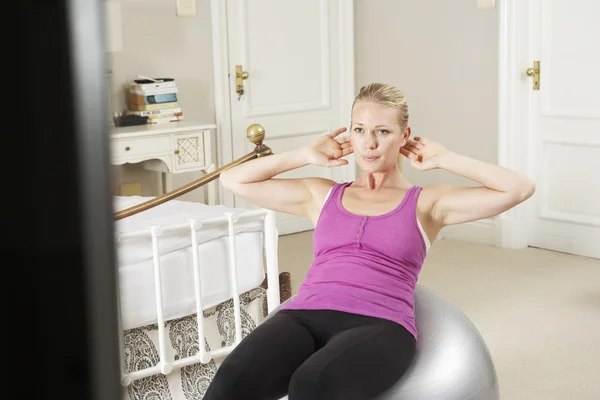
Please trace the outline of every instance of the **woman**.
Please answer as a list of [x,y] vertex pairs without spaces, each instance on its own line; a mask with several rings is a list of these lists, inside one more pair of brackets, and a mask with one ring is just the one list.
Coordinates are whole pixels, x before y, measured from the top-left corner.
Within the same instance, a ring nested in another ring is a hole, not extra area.
[[[346,129],[340,128],[299,149],[253,160],[224,172],[220,180],[227,189],[260,207],[309,218],[315,224],[314,239],[315,259],[297,295],[276,314],[249,334],[222,363],[205,396],[204,400],[256,400],[279,399],[287,394],[290,400],[365,400],[375,398],[393,385],[408,368],[415,354],[417,333],[414,318],[414,288],[429,246],[443,227],[494,216],[508,210],[532,196],[536,187],[529,179],[514,172],[455,153],[435,141],[417,137],[411,140],[406,99],[394,86],[375,83],[362,88],[353,103],[350,136],[340,136]],[[343,157],[353,153],[363,173],[353,182],[340,184],[324,178],[274,179],[278,174],[310,164],[326,167],[340,166],[349,163]],[[437,185],[422,187],[411,184],[402,174],[398,166],[398,153],[407,157],[415,168],[422,170],[443,169],[479,183],[476,187]]]

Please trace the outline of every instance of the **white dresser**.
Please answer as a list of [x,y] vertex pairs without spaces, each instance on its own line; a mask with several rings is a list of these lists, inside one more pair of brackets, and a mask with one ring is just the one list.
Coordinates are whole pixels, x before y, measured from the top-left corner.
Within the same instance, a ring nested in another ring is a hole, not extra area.
[[[170,174],[197,171],[208,173],[216,169],[215,160],[214,137],[217,125],[196,124],[192,120],[159,124],[131,126],[127,127],[114,127],[111,136],[111,162],[114,166],[129,163],[142,163],[145,169],[163,173],[162,187],[164,193],[173,189],[171,183]],[[217,204],[217,196],[218,190],[215,179],[207,186],[207,203],[213,205]]]

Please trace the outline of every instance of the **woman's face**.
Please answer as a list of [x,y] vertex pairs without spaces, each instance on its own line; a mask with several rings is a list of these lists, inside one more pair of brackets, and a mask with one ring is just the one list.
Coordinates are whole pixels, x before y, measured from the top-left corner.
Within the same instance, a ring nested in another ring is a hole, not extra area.
[[403,133],[398,122],[397,110],[387,106],[371,102],[357,101],[354,106],[352,115],[351,136],[351,141],[356,161],[363,171],[367,173],[373,173],[391,170],[397,165],[400,148],[405,144],[411,131],[407,128]]

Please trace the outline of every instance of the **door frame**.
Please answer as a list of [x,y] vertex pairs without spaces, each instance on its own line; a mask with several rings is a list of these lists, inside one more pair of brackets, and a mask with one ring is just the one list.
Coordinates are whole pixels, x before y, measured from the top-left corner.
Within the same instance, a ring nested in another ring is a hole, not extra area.
[[[233,161],[233,135],[231,123],[231,106],[229,101],[230,87],[230,70],[228,52],[227,13],[227,1],[221,0],[211,0],[211,12],[213,63],[214,95],[216,134],[216,142],[218,158],[217,165],[222,166]],[[339,17],[341,42],[340,51],[342,69],[340,73],[342,85],[340,95],[343,103],[351,104],[355,97],[354,21],[354,1],[337,0],[340,10]],[[219,203],[228,207],[234,207],[234,196],[219,184]],[[351,110],[349,106],[342,109],[341,115],[340,126],[345,126],[351,121]],[[356,177],[356,165],[353,158],[349,157],[349,172],[352,177]],[[269,146],[269,134],[268,129],[265,133],[265,144]],[[244,134],[244,132],[237,132],[234,134]]]
[[[532,82],[525,72],[533,63],[532,37],[529,20],[531,14],[538,12],[532,0],[499,0],[499,49],[498,72],[498,164],[504,167],[533,178],[536,172],[535,163],[529,156],[534,145],[535,135],[531,128],[531,105],[534,93],[531,88]],[[529,239],[530,225],[535,209],[534,205],[536,200],[532,198],[509,210],[495,218],[496,242],[497,247],[516,249],[529,247]]]

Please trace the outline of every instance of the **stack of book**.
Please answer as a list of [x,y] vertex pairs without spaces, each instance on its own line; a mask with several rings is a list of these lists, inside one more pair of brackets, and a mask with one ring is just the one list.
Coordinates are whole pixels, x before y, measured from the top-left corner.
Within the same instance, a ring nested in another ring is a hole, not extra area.
[[147,124],[154,124],[181,121],[184,117],[178,101],[178,89],[175,80],[171,78],[157,78],[156,80],[144,79],[138,79],[134,80],[127,85],[125,90],[126,94],[126,114],[147,117]]

